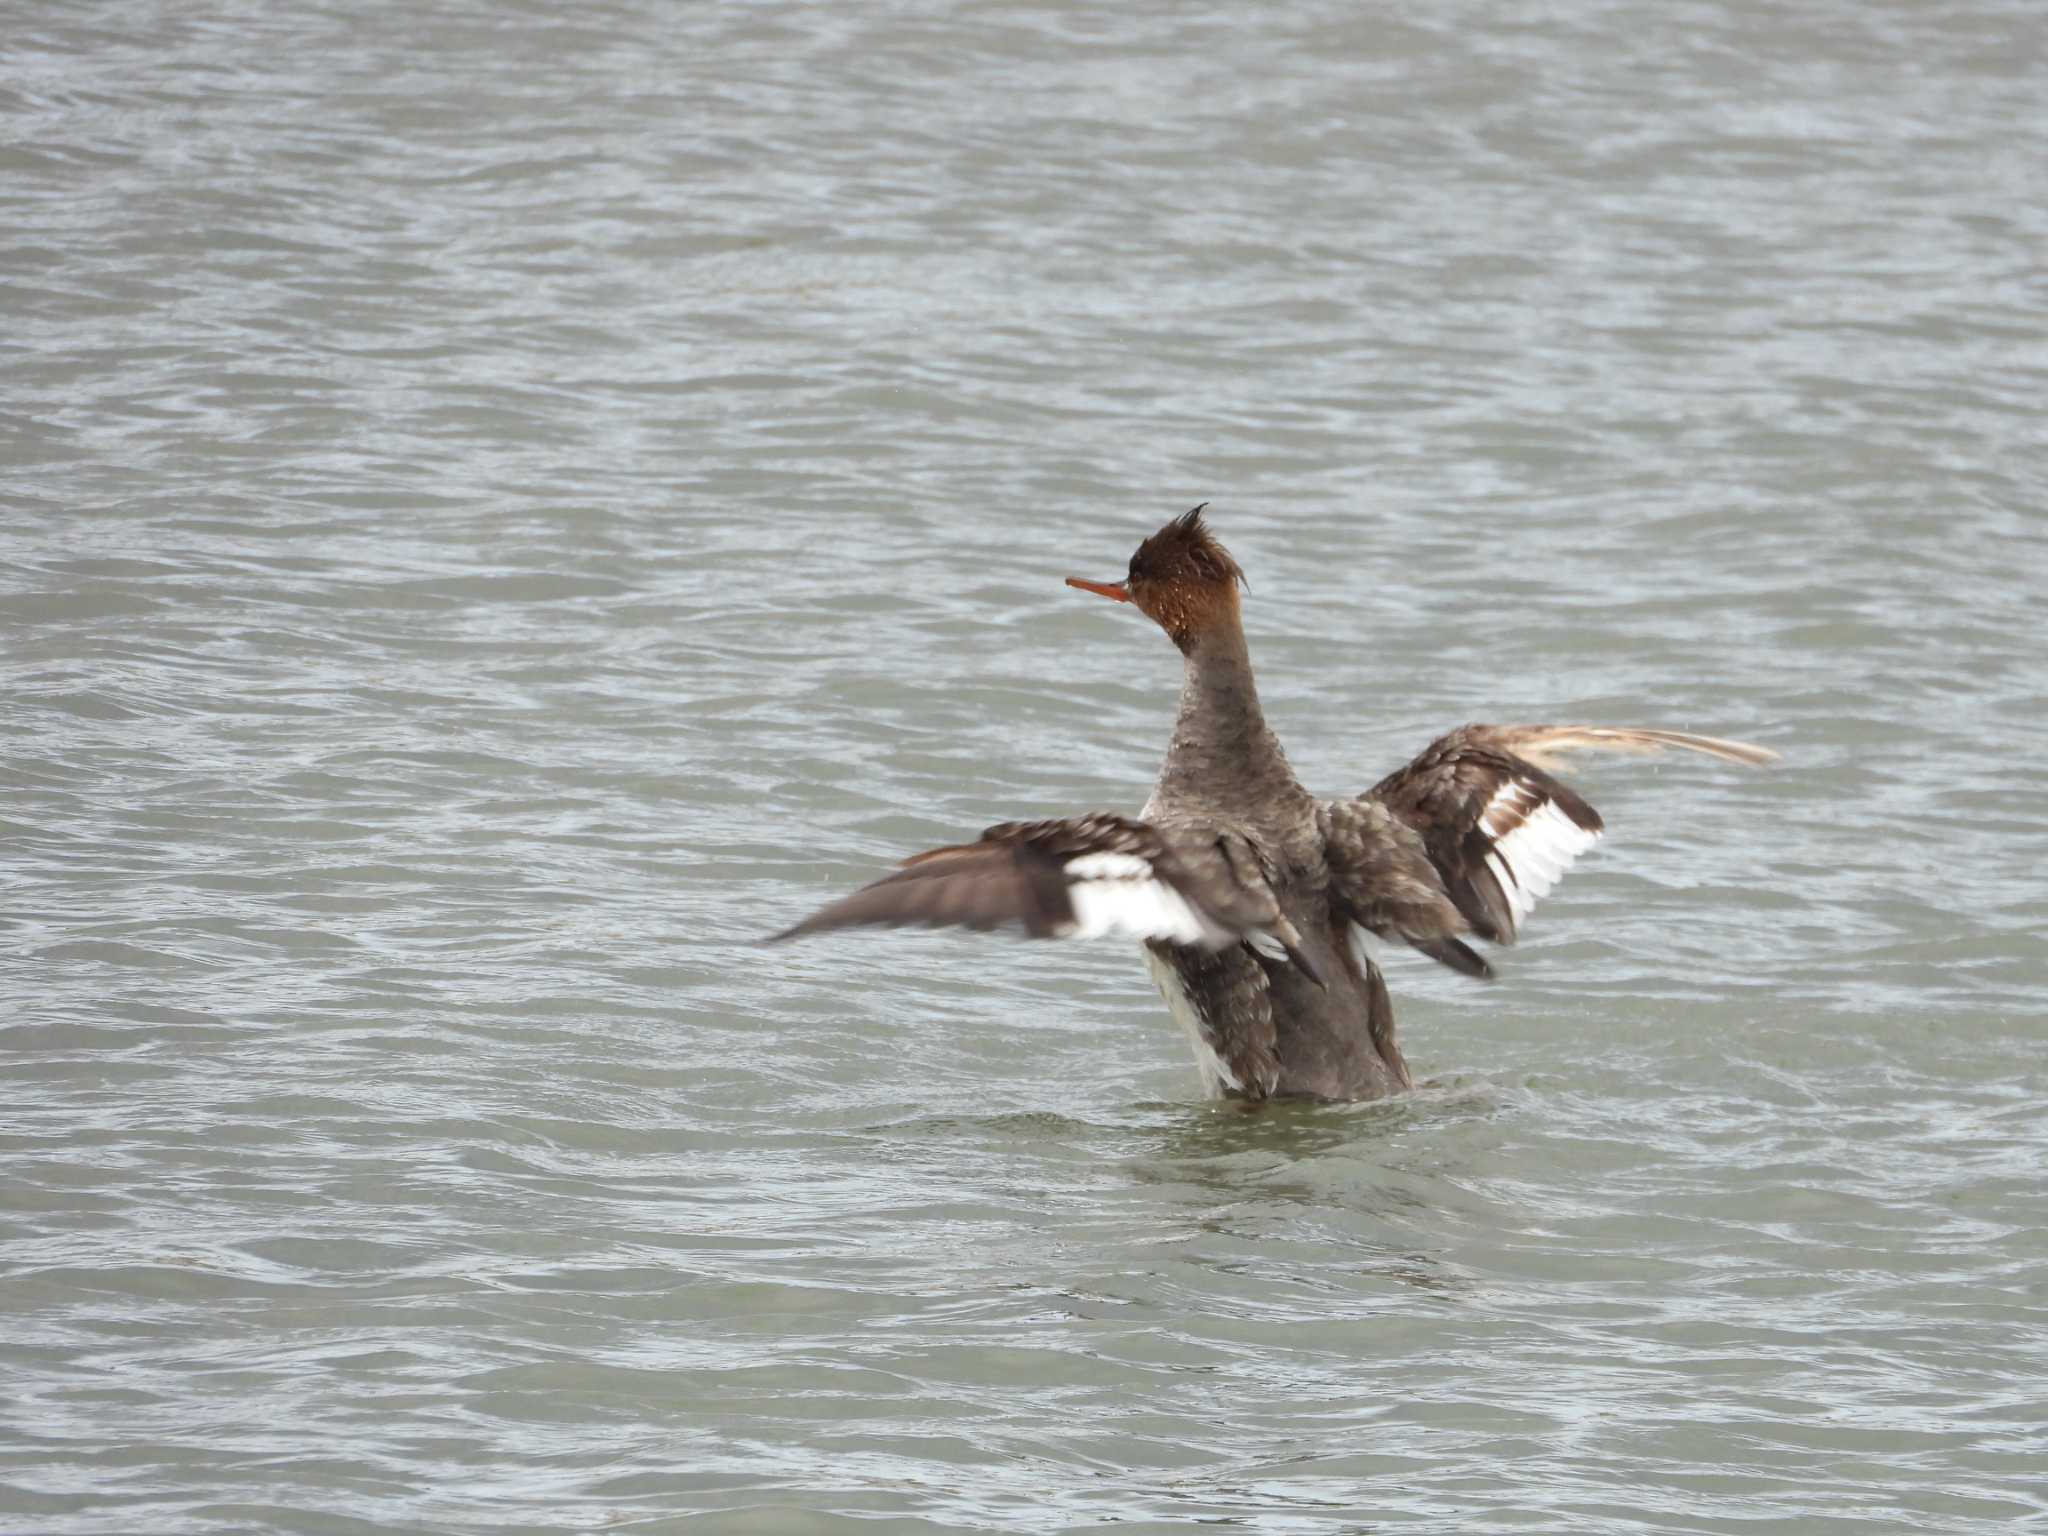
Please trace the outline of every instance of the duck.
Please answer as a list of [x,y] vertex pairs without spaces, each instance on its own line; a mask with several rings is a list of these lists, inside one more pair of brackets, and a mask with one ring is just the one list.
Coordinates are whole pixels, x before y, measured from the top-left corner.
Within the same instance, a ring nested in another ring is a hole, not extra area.
[[1478,946],[1513,946],[1536,905],[1604,833],[1601,815],[1560,777],[1574,753],[1683,751],[1750,767],[1778,760],[1769,748],[1682,731],[1597,725],[1461,725],[1363,793],[1326,800],[1302,786],[1262,709],[1241,617],[1245,573],[1207,525],[1207,502],[1167,522],[1137,547],[1120,582],[1067,577],[1067,586],[1134,608],[1162,630],[1184,659],[1177,716],[1156,783],[1138,817],[1109,812],[991,825],[972,841],[929,849],[772,936],[779,943],[846,928],[915,926],[1014,931],[1033,939],[1135,939],[1169,1012],[1188,1036],[1206,1094],[1256,1103],[1275,1098],[1366,1101],[1412,1090],[1383,971],[1363,936],[1407,947],[1470,979],[1494,980],[1494,963]]

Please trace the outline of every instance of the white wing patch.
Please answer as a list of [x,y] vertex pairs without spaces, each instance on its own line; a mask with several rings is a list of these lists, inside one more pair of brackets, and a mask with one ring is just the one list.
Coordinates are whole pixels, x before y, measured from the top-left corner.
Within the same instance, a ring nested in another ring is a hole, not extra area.
[[1276,962],[1291,959],[1285,946],[1277,937],[1263,930],[1254,930],[1243,934],[1243,941],[1257,954]]
[[1524,782],[1510,780],[1497,790],[1480,818],[1479,827],[1494,843],[1485,860],[1512,906],[1517,924],[1529,915],[1539,898],[1547,895],[1575,859],[1601,837],[1601,833],[1582,828],[1539,791]]
[[1218,949],[1236,941],[1236,935],[1204,916],[1182,893],[1155,875],[1151,862],[1140,855],[1118,852],[1096,852],[1070,859],[1064,867],[1074,919],[1059,930],[1059,937],[1089,938],[1112,936],[1147,939]]

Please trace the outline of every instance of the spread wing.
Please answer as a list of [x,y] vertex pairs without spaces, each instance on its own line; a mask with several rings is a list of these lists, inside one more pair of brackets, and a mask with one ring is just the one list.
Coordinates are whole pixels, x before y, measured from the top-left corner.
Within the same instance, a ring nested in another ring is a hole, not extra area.
[[1363,797],[1325,805],[1334,889],[1357,923],[1385,937],[1397,937],[1469,975],[1490,976],[1490,967],[1460,936],[1467,934],[1498,944],[1513,944],[1521,924],[1571,864],[1602,835],[1602,818],[1580,795],[1552,775],[1571,753],[1585,749],[1655,754],[1671,747],[1752,765],[1775,761],[1777,753],[1747,744],[1664,730],[1574,726],[1470,726],[1445,735]]
[[1227,831],[1177,825],[1171,828],[1100,812],[1079,818],[993,825],[975,843],[938,848],[912,856],[896,871],[840,899],[773,937],[780,941],[847,926],[958,926],[982,931],[1013,926],[1032,938],[1126,937],[1214,952],[1259,938],[1279,943],[1313,978],[1321,979],[1299,950],[1299,936],[1284,915],[1256,854],[1244,839]]
[[1474,928],[1453,900],[1420,832],[1382,802],[1368,795],[1318,805],[1318,818],[1330,874],[1332,903],[1341,915],[1385,940],[1399,939],[1451,967],[1485,980],[1493,974],[1487,962],[1460,939]]

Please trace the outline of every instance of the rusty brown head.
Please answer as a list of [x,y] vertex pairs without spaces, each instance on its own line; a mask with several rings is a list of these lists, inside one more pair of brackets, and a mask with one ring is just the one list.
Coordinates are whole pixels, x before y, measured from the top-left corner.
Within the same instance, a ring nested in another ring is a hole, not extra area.
[[1196,636],[1218,624],[1236,622],[1239,609],[1238,587],[1244,580],[1243,570],[1211,533],[1202,516],[1206,502],[1167,523],[1137,548],[1122,583],[1103,583],[1076,577],[1067,578],[1068,585],[1121,602],[1131,602],[1159,624],[1184,652]]

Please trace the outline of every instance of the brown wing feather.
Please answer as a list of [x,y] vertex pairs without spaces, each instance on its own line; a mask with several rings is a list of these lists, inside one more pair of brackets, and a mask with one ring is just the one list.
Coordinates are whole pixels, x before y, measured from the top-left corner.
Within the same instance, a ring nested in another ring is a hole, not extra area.
[[1027,845],[997,843],[940,848],[915,856],[905,867],[834,902],[773,937],[777,942],[848,926],[952,926],[984,931],[1015,923],[1033,938],[1049,936],[1074,915],[1059,861]]
[[1035,938],[1118,933],[1215,950],[1254,934],[1272,937],[1320,984],[1325,980],[1300,948],[1300,937],[1283,913],[1254,851],[1234,834],[1178,826],[1168,832],[1142,821],[1100,812],[1084,817],[992,826],[975,843],[930,849],[906,859],[902,868],[826,906],[770,940],[774,942],[850,926],[953,926],[982,930],[1014,925]]
[[1760,766],[1780,760],[1780,755],[1771,749],[1721,738],[1653,728],[1596,727],[1580,725],[1474,726],[1453,734],[1509,753],[1535,766],[1552,772],[1561,771],[1569,754],[1587,749],[1655,756],[1670,747],[1752,766]]
[[[1503,881],[1502,869],[1489,859],[1498,844],[1544,806],[1553,806],[1582,831],[1596,836],[1603,827],[1597,812],[1575,792],[1532,763],[1493,744],[1493,727],[1468,727],[1440,738],[1408,765],[1385,779],[1369,794],[1417,833],[1453,904],[1478,936],[1494,943],[1512,944],[1518,931],[1516,903]],[[1486,825],[1488,809],[1499,803],[1510,814]],[[1503,789],[1521,785],[1524,792],[1503,803]]]
[[1330,875],[1332,902],[1344,917],[1384,939],[1399,939],[1446,965],[1478,978],[1491,978],[1491,966],[1459,938],[1474,928],[1454,902],[1420,832],[1385,804],[1368,796],[1320,804],[1316,813]]
[[1076,919],[1065,863],[1089,853],[1127,854],[1153,862],[1165,879],[1174,874],[1169,853],[1155,831],[1143,823],[1107,813],[1061,820],[1001,824],[987,828],[976,843],[930,849],[905,859],[900,869],[832,903],[771,939],[781,941],[848,926],[956,926],[983,931],[1015,923],[1030,937],[1054,937]]
[[1653,754],[1671,747],[1752,765],[1775,761],[1777,753],[1750,744],[1674,731],[1576,725],[1468,726],[1441,737],[1410,763],[1383,780],[1368,795],[1417,832],[1453,904],[1480,937],[1502,944],[1513,943],[1521,920],[1579,850],[1602,832],[1602,819],[1589,803],[1551,774],[1571,753],[1588,749]]

